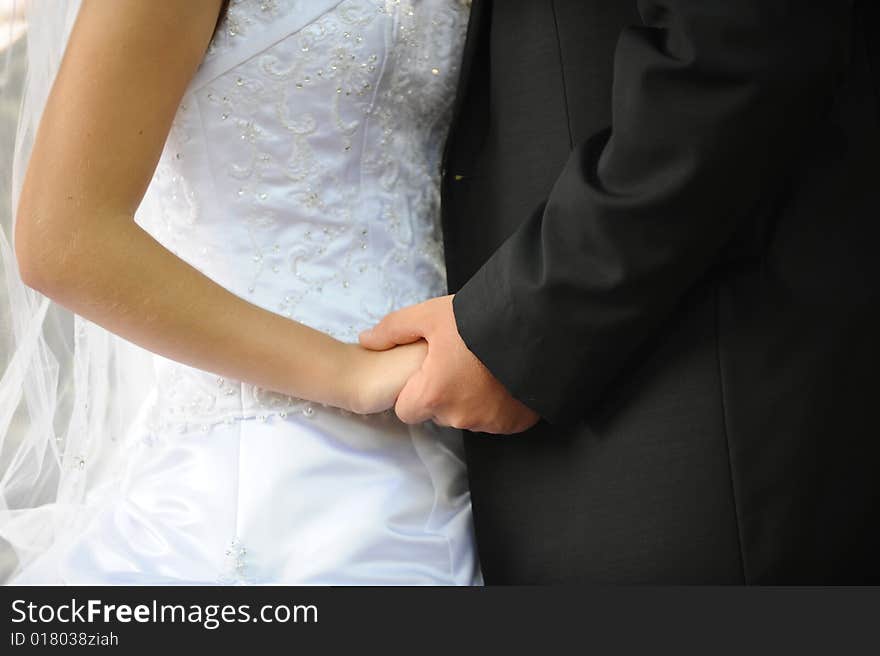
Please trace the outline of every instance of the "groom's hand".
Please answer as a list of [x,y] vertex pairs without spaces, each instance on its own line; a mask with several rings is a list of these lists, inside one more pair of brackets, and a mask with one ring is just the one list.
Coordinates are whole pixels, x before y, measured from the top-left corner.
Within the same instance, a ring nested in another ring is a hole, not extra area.
[[360,335],[360,345],[373,350],[383,350],[424,339],[428,344],[428,353],[420,370],[411,377],[399,395],[395,407],[396,414],[403,421],[410,424],[431,420],[441,425],[481,432],[500,434],[518,433],[534,425],[540,419],[537,414],[511,395],[466,346],[458,333],[450,295],[434,299],[391,313],[372,329]]

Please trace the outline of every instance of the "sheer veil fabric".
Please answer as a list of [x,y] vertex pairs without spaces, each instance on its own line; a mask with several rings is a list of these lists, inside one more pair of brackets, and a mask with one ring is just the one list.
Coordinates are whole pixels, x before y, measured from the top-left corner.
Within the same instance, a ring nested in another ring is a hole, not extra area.
[[[15,211],[34,136],[80,5],[79,0],[16,0],[13,10],[26,16],[26,47],[6,48],[0,70],[8,78],[12,70],[26,69],[17,123],[11,170],[5,161],[0,175],[11,180],[10,206],[5,213],[0,243],[5,289],[3,304],[4,369],[0,387],[0,573],[4,581],[83,525],[120,482],[122,446],[151,385],[151,354],[75,314],[22,284],[13,249]],[[138,376],[126,376],[126,372],[138,372]]]

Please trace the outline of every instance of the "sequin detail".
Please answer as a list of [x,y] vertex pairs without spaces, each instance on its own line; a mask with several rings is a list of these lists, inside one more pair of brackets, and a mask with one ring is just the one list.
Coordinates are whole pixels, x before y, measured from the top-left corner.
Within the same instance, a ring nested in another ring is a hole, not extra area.
[[250,583],[251,582],[247,572],[247,557],[248,553],[247,549],[238,537],[234,537],[229,543],[224,553],[224,566],[221,574],[218,578],[218,583],[229,585]]
[[[343,0],[310,22],[252,52],[268,30],[278,30],[279,21],[294,22],[302,3],[295,0],[238,0],[233,2],[205,61],[227,60],[251,47],[246,58],[186,91],[157,170],[139,223],[167,248],[232,292],[261,307],[350,342],[389,311],[447,293],[439,217],[440,158],[447,133],[467,21],[467,4],[456,0]],[[217,375],[158,358],[159,393],[154,419],[158,431],[172,425],[188,430],[246,417],[315,416],[322,408],[238,381],[218,380]]]

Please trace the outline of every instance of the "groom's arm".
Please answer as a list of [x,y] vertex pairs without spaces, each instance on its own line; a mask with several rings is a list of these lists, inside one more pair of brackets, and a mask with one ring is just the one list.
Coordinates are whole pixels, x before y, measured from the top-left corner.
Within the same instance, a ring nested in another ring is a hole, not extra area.
[[615,52],[613,127],[575,148],[543,209],[525,222],[454,297],[453,305],[457,328],[466,345],[514,396],[552,422],[578,415],[595,402],[643,342],[658,329],[688,289],[713,265],[739,225],[752,218],[761,202],[780,190],[783,180],[809,146],[810,136],[831,102],[846,62],[852,3],[841,0],[794,2],[787,0],[666,0],[638,3],[645,25],[624,30]]

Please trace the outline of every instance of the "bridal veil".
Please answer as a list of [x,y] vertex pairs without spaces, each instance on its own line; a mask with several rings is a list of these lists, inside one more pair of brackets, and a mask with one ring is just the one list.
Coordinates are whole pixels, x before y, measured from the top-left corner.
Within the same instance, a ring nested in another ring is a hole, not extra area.
[[152,386],[152,365],[149,353],[79,316],[24,285],[20,278],[14,250],[15,211],[29,156],[42,113],[79,8],[79,0],[12,0],[10,19],[18,19],[25,36],[10,41],[0,61],[0,85],[4,106],[13,107],[12,129],[0,128],[0,138],[14,140],[14,146],[0,148],[0,192],[4,204],[0,237],[3,297],[0,301],[0,353],[3,359],[3,374],[0,383],[0,580],[7,579],[51,548],[63,545],[116,490],[124,470],[125,436],[137,420],[137,414]]

